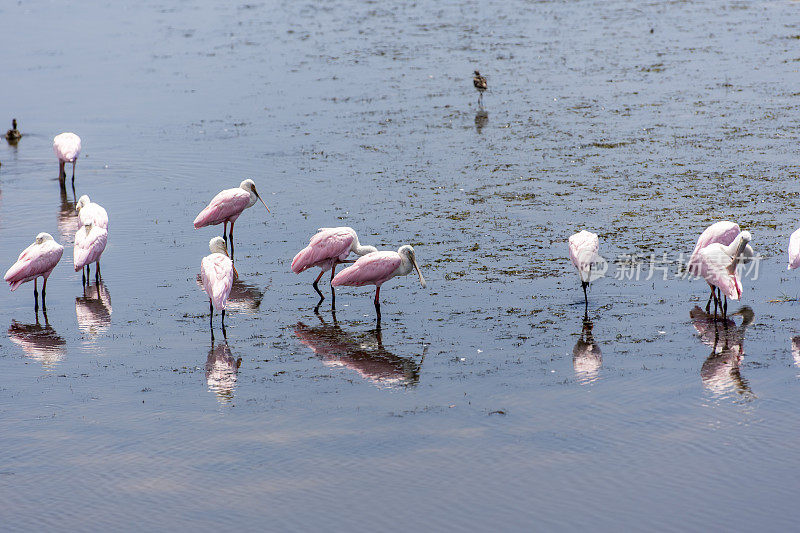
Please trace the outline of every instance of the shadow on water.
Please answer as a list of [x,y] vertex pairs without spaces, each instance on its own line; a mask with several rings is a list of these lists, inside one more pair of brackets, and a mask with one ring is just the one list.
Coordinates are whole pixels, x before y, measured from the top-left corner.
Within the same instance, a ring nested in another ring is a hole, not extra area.
[[593,335],[593,322],[585,315],[582,322],[582,329],[578,340],[573,349],[573,366],[576,378],[583,383],[591,383],[597,380],[600,369],[602,366],[602,355],[601,350]]
[[41,363],[45,369],[52,370],[66,355],[66,341],[57,334],[53,327],[49,324],[46,313],[43,313],[45,323],[42,327],[37,311],[35,324],[24,324],[13,320],[8,330],[8,337],[11,342],[21,347],[25,355]]
[[[748,382],[741,375],[740,368],[744,354],[744,349],[743,345],[746,328],[753,322],[754,314],[750,307],[744,306],[724,320],[717,319],[696,305],[690,312],[690,318],[703,343],[713,349],[701,367],[701,378],[705,387],[717,396],[723,396],[733,391],[743,396],[748,400],[757,398],[750,389]],[[738,327],[732,317],[736,315],[742,316],[742,323]]]
[[380,329],[370,330],[360,339],[340,328],[335,318],[330,324],[318,315],[322,325],[315,327],[308,326],[301,322],[296,325],[294,333],[301,343],[310,348],[328,366],[342,366],[353,370],[366,379],[383,386],[413,386],[419,382],[422,363],[428,348],[424,346],[419,363],[415,358],[399,356],[384,348]]
[[[239,279],[235,279],[233,283],[227,304],[227,309],[230,311],[244,312],[250,314],[257,313],[264,295],[263,291],[254,285],[250,284]],[[196,278],[197,285],[202,290],[203,288],[201,275],[199,273]]]
[[479,108],[476,113],[474,121],[477,134],[481,134],[483,129],[488,123],[488,113],[484,108]]
[[206,360],[205,372],[208,390],[216,395],[220,404],[228,404],[233,400],[237,377],[238,370],[241,364],[242,358],[234,358],[228,345],[227,340],[215,345],[213,341]]
[[60,206],[57,223],[60,237],[59,243],[63,246],[67,247],[74,244],[74,237],[79,227],[79,222],[75,204],[72,200],[69,199],[68,194],[65,188],[60,188]]
[[75,298],[75,309],[79,330],[93,339],[108,329],[111,322],[112,309],[109,291],[104,282],[100,281],[100,283],[89,284],[83,287],[83,296]]

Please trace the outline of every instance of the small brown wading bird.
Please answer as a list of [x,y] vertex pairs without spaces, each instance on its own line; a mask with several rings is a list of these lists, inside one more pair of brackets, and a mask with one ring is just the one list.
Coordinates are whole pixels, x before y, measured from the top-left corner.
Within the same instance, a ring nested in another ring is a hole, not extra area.
[[12,119],[12,128],[7,131],[5,135],[6,140],[11,144],[16,144],[22,136],[21,132],[18,131],[17,127],[17,123],[16,119]]
[[482,98],[484,91],[486,91],[488,87],[486,78],[480,75],[479,71],[475,70],[473,80],[473,84],[479,95],[478,103],[482,108]]

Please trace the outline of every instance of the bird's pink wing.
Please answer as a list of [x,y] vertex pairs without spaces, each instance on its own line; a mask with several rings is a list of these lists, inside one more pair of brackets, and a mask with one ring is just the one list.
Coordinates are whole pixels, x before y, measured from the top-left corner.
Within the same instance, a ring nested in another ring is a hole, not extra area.
[[715,243],[719,243],[727,246],[733,242],[740,232],[738,224],[728,221],[722,221],[714,223],[710,226],[700,235],[688,263],[688,269],[692,274],[699,275],[699,251],[709,245]]
[[79,211],[79,222],[81,226],[91,223],[93,225],[104,229],[108,229],[108,216],[106,210],[101,206],[94,203],[90,203]]
[[79,137],[72,133],[62,133],[54,138],[53,149],[59,160],[71,162],[77,158],[81,149],[81,141]]
[[369,284],[379,285],[388,280],[401,263],[401,258],[399,254],[395,252],[386,251],[384,252],[374,252],[361,257],[351,266],[345,269],[335,276],[331,283],[334,286],[346,285],[349,286],[361,286]]
[[49,241],[41,245],[34,244],[25,249],[20,255],[19,259],[6,273],[4,277],[11,287],[12,291],[23,283],[41,275],[49,275],[49,272],[53,270],[61,258],[63,253],[63,247],[53,241]]
[[247,206],[250,200],[250,194],[239,187],[222,191],[215,196],[211,201],[208,206],[199,213],[194,221],[194,226],[196,229],[202,227],[219,224],[234,216],[238,216]]
[[736,300],[740,298],[742,291],[741,283],[735,271],[731,272],[729,269],[732,263],[731,257],[727,255],[722,244],[718,243],[713,243],[700,250],[698,264],[700,273],[709,284],[719,288],[729,299]]
[[571,261],[581,275],[583,281],[583,273],[589,271],[590,265],[596,261],[599,249],[599,239],[597,235],[583,229],[582,231],[573,235],[569,239],[569,255]]
[[788,269],[792,269],[797,268],[800,264],[800,229],[797,229],[790,237],[788,251],[789,260]]
[[211,300],[215,308],[222,310],[226,308],[227,301],[233,284],[233,265],[230,259],[221,253],[214,253],[204,257],[201,263],[201,277],[204,290]]
[[91,232],[87,235],[84,228],[80,229],[76,234],[75,238],[74,253],[74,268],[76,272],[85,266],[95,262],[99,259],[107,244],[107,232],[104,228],[93,227]]
[[293,272],[299,273],[321,262],[337,258],[343,261],[349,255],[351,247],[355,237],[352,230],[343,228],[330,228],[320,231],[312,237],[308,246],[299,252],[292,261],[291,268]]

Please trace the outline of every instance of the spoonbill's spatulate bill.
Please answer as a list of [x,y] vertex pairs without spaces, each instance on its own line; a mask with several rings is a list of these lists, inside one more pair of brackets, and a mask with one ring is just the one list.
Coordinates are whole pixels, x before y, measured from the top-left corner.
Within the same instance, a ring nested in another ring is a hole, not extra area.
[[107,242],[108,233],[106,229],[91,224],[87,224],[78,230],[75,236],[74,253],[74,269],[76,272],[87,266],[87,276],[83,276],[83,285],[88,281],[88,268],[92,263],[96,263],[96,283],[99,283],[100,277],[100,273],[99,260],[106,246]]
[[65,164],[72,163],[72,185],[74,190],[75,169],[76,163],[81,150],[81,141],[80,137],[73,133],[69,132],[65,132],[58,135],[54,138],[53,147],[55,153],[59,161],[59,180],[63,187],[66,179]]
[[597,234],[583,230],[569,237],[569,256],[571,261],[578,271],[581,280],[581,284],[585,298],[585,314],[588,314],[588,301],[587,288],[593,278],[592,270],[599,260],[599,239]]
[[16,290],[23,283],[34,280],[35,309],[38,311],[39,306],[38,302],[37,279],[41,275],[44,279],[42,293],[42,308],[46,307],[45,301],[46,285],[47,279],[62,257],[63,247],[56,242],[50,234],[44,232],[37,235],[35,242],[26,248],[20,255],[16,263],[9,268],[4,277],[5,281],[9,283],[11,291]]
[[[199,213],[193,223],[196,229],[207,226],[224,223],[223,238],[226,243],[230,236],[231,251],[229,259],[234,260],[234,248],[233,233],[234,223],[245,209],[250,207],[260,200],[269,213],[268,208],[258,193],[253,179],[246,179],[236,188],[223,190],[214,197],[206,208]],[[230,234],[226,235],[228,221],[231,225]]]
[[[737,266],[746,247],[751,240],[751,235],[747,230],[739,234],[730,245],[726,246],[719,243],[713,243],[701,249],[699,253],[699,272],[710,285],[719,289],[722,294],[733,300],[737,300],[741,297],[742,291],[741,281],[737,273]],[[723,317],[727,314],[727,303],[722,307]],[[715,305],[715,315],[717,306],[722,303],[718,302]]]
[[[326,271],[331,270],[331,282],[334,278],[337,264],[349,262],[347,258],[351,252],[361,256],[377,251],[376,247],[361,245],[355,230],[349,227],[338,227],[334,228],[320,228],[316,234],[310,239],[309,245],[295,255],[291,265],[292,271],[298,274],[312,267],[321,267],[321,272],[312,284],[314,289],[320,295],[320,302],[325,299],[318,287],[318,282]],[[335,290],[331,286],[332,300],[335,307]]]
[[800,264],[800,229],[797,229],[790,237],[788,249],[788,263],[787,270],[796,269]]
[[393,277],[410,274],[412,270],[416,270],[422,287],[426,288],[426,283],[418,265],[413,247],[409,245],[404,245],[399,248],[397,252],[387,251],[382,251],[370,253],[361,257],[351,266],[343,270],[330,282],[333,287],[342,285],[351,286],[360,286],[372,284],[376,286],[376,292],[374,301],[378,322],[380,322],[381,316],[379,296],[381,285]]
[[224,321],[227,302],[233,285],[234,275],[233,261],[228,257],[225,241],[220,237],[215,237],[208,243],[211,254],[203,258],[201,265],[201,278],[203,289],[209,298],[211,335],[213,340],[213,312],[215,308],[222,313],[222,325],[223,335],[225,335],[225,326]]

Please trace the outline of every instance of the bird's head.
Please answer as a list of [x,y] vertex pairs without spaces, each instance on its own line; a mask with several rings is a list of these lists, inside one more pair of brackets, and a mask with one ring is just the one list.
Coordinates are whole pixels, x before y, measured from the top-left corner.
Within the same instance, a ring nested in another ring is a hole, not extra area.
[[80,209],[84,207],[90,203],[90,198],[86,195],[82,195],[76,204],[76,211],[80,213]]
[[228,257],[228,254],[226,244],[223,238],[219,236],[216,236],[209,241],[209,248],[211,253],[220,253]]
[[48,233],[44,232],[40,233],[36,236],[35,244],[41,244],[49,240],[54,240],[52,236]]
[[251,203],[248,205],[251,206],[255,204],[256,199],[260,200],[269,213],[269,209],[263,200],[260,196],[252,179],[246,179],[240,183],[240,187],[251,194]]
[[474,73],[475,76],[479,77],[480,75],[479,71],[475,70]]
[[416,258],[414,248],[410,245],[402,245],[398,250],[398,254],[410,261],[413,267],[416,271],[419,277],[420,282],[423,288],[426,288],[426,282],[421,272],[418,264]]

